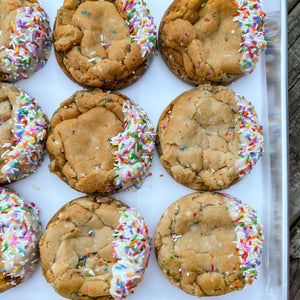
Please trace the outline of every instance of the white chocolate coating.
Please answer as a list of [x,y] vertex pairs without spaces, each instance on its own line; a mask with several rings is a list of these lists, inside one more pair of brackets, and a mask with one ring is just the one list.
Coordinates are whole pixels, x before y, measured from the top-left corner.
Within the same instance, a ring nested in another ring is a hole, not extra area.
[[149,10],[148,6],[145,1],[141,0],[134,0],[129,2],[127,1],[122,1],[122,9],[120,13],[128,15],[129,19],[130,36],[132,40],[137,42],[141,55],[143,59],[148,60],[153,54],[156,48],[156,27],[154,24],[154,22]]
[[147,227],[144,221],[135,209],[127,209],[122,212],[119,222],[119,226],[116,231],[115,237],[118,238],[113,242],[114,252],[114,256],[119,260],[112,268],[113,277],[111,283],[110,294],[116,299],[120,300],[125,298],[132,293],[133,293],[138,283],[141,282],[147,265],[150,254],[150,238]]
[[145,178],[148,174],[152,161],[153,152],[155,148],[155,135],[153,125],[144,111],[140,107],[132,105],[131,103],[125,102],[123,109],[126,125],[123,132],[119,133],[119,135],[111,139],[112,145],[117,145],[118,149],[115,154],[116,158],[116,162],[115,164],[116,168],[117,182],[116,187],[123,190],[130,189],[135,190],[140,188]]
[[230,196],[231,195],[224,194],[224,199],[227,204],[227,208],[232,219],[236,224],[236,229],[235,229],[237,236],[236,246],[237,250],[242,274],[245,279],[247,283],[251,284],[254,278],[256,278],[261,261],[262,257],[262,243],[263,239],[262,228],[257,222],[257,216],[255,211],[246,204],[243,203],[237,199]]
[[5,161],[5,163],[1,169],[2,176],[9,182],[25,178],[36,170],[45,153],[45,142],[48,123],[48,119],[32,97],[25,93],[20,93],[17,99],[16,107],[14,107],[13,116],[13,139],[14,145],[9,144],[2,146],[8,150],[2,154],[1,159]]
[[257,115],[255,110],[251,103],[246,101],[242,95],[237,94],[237,98],[238,108],[241,116],[240,119],[240,126],[239,133],[240,137],[241,149],[239,152],[239,157],[237,163],[237,167],[239,170],[239,174],[241,178],[251,171],[254,166],[258,160],[262,156],[263,150],[263,140],[262,127],[259,123]]
[[242,70],[245,72],[251,72],[255,67],[259,56],[263,50],[266,46],[264,30],[265,14],[261,6],[260,0],[236,0],[234,4],[238,6],[238,15],[232,20],[239,22],[241,28],[242,36],[243,42],[242,40],[240,51],[243,51],[243,56],[240,62]]
[[[25,5],[17,9],[17,13],[15,19],[11,21],[10,33],[10,41],[9,46],[5,45],[0,45],[0,70],[5,73],[8,74],[6,80],[12,82],[29,77],[44,66],[48,60],[52,43],[52,39],[50,25],[45,11],[36,3],[25,3]],[[4,3],[1,5],[11,5],[8,3]]]
[[41,224],[39,221],[39,209],[32,203],[26,202],[12,191],[0,188],[0,224],[1,230],[0,234],[1,240],[1,268],[0,272],[5,276],[11,277],[11,284],[14,285],[14,281],[16,277],[21,277],[23,281],[29,277],[36,266],[38,258],[38,244],[41,234]]

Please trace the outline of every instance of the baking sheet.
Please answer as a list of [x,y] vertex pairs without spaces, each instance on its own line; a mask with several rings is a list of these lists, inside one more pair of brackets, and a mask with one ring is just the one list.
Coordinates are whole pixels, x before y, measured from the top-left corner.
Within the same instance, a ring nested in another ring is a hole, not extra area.
[[[286,109],[283,104],[286,87],[279,76],[273,83],[274,90],[270,91],[270,80],[266,79],[266,65],[265,55],[262,55],[257,67],[253,73],[244,77],[229,85],[233,90],[242,94],[254,104],[261,122],[264,127],[265,153],[251,173],[240,182],[224,191],[246,202],[256,209],[264,229],[265,241],[262,267],[256,281],[244,290],[217,297],[210,297],[210,299],[234,300],[243,298],[244,300],[261,299],[270,299],[279,300],[287,299],[287,234],[286,149],[286,138],[283,134],[286,129]],[[147,178],[139,192],[123,192],[113,196],[139,210],[154,237],[155,228],[161,216],[170,204],[181,197],[194,191],[175,182],[164,170],[155,151],[151,170],[152,176]],[[119,91],[142,106],[150,117],[156,127],[160,114],[170,101],[192,87],[175,77],[164,64],[158,53],[146,73],[134,85]],[[7,186],[17,192],[28,200],[35,202],[40,209],[40,216],[44,229],[51,217],[64,203],[84,195],[72,189],[48,170],[49,159],[47,157],[36,173],[25,179]],[[58,66],[52,49],[51,56],[46,66],[31,78],[16,83],[36,99],[50,118],[61,102],[82,87],[70,81]],[[131,300],[141,300],[154,299],[169,300],[173,299],[190,300],[195,299],[169,283],[157,265],[153,247],[151,258],[143,281],[138,287],[134,295],[130,296]],[[0,295],[0,299],[13,300],[19,299],[30,300],[55,300],[64,299],[55,292],[42,275],[41,265],[36,270],[28,281]],[[172,1],[148,0],[151,12],[158,27],[163,14]],[[277,11],[280,18],[284,21],[285,6],[284,0],[264,0],[264,7],[267,13]],[[52,26],[56,15],[56,10],[61,6],[63,1],[51,1],[41,0],[41,4],[47,12]],[[277,129],[277,152],[279,161],[274,164],[274,135],[272,131],[274,121]],[[284,76],[285,70],[283,64],[284,56],[279,56],[279,75]],[[284,39],[286,24],[283,24],[281,33]],[[276,88],[279,83],[279,94]],[[280,47],[284,44],[282,40]]]

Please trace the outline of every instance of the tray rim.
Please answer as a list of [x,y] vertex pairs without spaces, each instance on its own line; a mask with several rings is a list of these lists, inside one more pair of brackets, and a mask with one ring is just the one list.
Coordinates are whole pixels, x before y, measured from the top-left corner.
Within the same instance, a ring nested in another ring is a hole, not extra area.
[[[289,213],[289,189],[288,180],[289,176],[288,167],[289,162],[288,157],[288,141],[289,143],[288,134],[288,76],[287,63],[288,57],[287,44],[287,1],[283,0],[280,0],[280,18],[278,21],[278,25],[280,25],[280,42],[279,47],[280,53],[278,59],[281,61],[278,69],[279,73],[277,78],[278,82],[278,90],[280,94],[278,96],[278,105],[280,105],[280,111],[278,125],[280,129],[278,135],[278,139],[281,139],[278,157],[281,163],[276,164],[278,177],[271,175],[271,180],[279,184],[281,189],[278,191],[274,191],[274,195],[272,196],[278,198],[278,207],[281,211],[280,217],[281,226],[281,230],[277,237],[280,238],[280,252],[282,256],[277,258],[281,260],[281,265],[279,277],[280,292],[281,292],[279,299],[285,300],[289,300]],[[272,95],[268,94],[268,103],[272,102]],[[266,77],[269,74],[274,76],[273,72],[268,72],[268,68],[266,68]],[[268,91],[270,87],[267,79],[266,86]]]
[[[288,83],[287,58],[287,0],[280,0],[280,22],[281,26],[280,49],[280,73],[278,77],[280,81],[280,95],[278,95],[280,106],[280,136],[281,140],[280,151],[280,155],[281,159],[278,171],[280,176],[281,192],[277,195],[281,211],[281,221],[280,243],[281,263],[280,274],[278,274],[281,280],[280,287],[280,297],[279,294],[277,299],[288,300],[289,290],[289,257],[288,253],[289,231],[288,199],[288,94],[287,81]],[[44,0],[40,0],[41,4]],[[268,91],[268,84],[267,89]]]
[[289,293],[288,285],[289,279],[289,257],[288,253],[289,245],[288,247],[289,237],[289,228],[288,205],[288,175],[289,177],[288,170],[288,91],[287,87],[288,82],[287,63],[287,1],[281,0],[281,70],[281,114],[281,122],[282,154],[282,160],[281,164],[282,170],[281,174],[282,190],[281,194],[282,206],[282,252],[283,256],[282,273],[282,278],[286,280],[284,280],[282,286],[282,299],[288,299]]

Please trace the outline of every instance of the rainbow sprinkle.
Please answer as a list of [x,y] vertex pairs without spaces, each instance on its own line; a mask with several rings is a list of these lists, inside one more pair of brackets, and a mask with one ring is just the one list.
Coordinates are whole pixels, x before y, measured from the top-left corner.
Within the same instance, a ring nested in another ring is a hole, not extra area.
[[135,209],[128,208],[121,212],[121,216],[119,220],[119,225],[115,232],[114,237],[116,238],[113,242],[113,255],[118,261],[112,268],[113,277],[111,283],[110,294],[116,299],[120,300],[126,298],[128,295],[133,294],[136,287],[141,282],[146,268],[147,268],[150,255],[150,237],[147,226],[146,226],[144,221]]
[[26,202],[12,191],[8,190],[4,188],[0,188],[0,224],[1,260],[3,268],[0,272],[7,277],[11,277],[11,285],[16,285],[16,277],[20,277],[23,279],[27,279],[35,268],[38,260],[37,253],[38,242],[42,232],[42,226],[39,220],[39,209],[31,202]]
[[8,74],[6,80],[10,81],[14,81],[27,78],[45,65],[48,60],[52,43],[52,38],[50,26],[46,12],[36,3],[25,4],[25,5],[17,9],[16,20],[12,20],[10,25],[11,39],[8,46],[2,45],[0,49],[2,56],[0,56],[0,68],[3,72]]
[[16,105],[14,111],[14,127],[12,130],[13,133],[12,144],[5,144],[1,147],[8,149],[1,155],[1,159],[4,160],[4,164],[1,169],[1,173],[5,176],[8,182],[10,182],[24,178],[35,172],[45,154],[45,145],[47,129],[49,122],[47,117],[42,110],[37,104],[34,99],[25,93],[21,92],[19,96],[16,100]]
[[238,154],[237,168],[239,169],[239,176],[242,177],[251,171],[254,166],[258,160],[262,156],[263,150],[263,135],[262,131],[263,127],[259,124],[256,112],[254,108],[250,102],[247,102],[243,96],[239,94],[236,94],[238,103],[238,108],[240,115],[240,126],[239,130],[241,146],[241,149]]
[[256,212],[250,208],[247,204],[244,204],[239,200],[227,194],[223,194],[225,202],[227,203],[227,208],[233,221],[236,223],[236,227],[235,231],[237,235],[236,247],[237,251],[237,255],[239,258],[239,262],[243,276],[248,284],[252,284],[254,278],[256,279],[259,266],[261,265],[262,253],[262,246],[263,238],[262,227],[257,223],[257,219]]
[[124,132],[120,132],[117,136],[111,139],[111,144],[118,147],[118,149],[115,153],[115,158],[116,162],[115,164],[117,179],[116,188],[125,190],[128,189],[136,190],[140,188],[144,179],[148,175],[152,160],[153,152],[155,148],[155,135],[152,123],[144,111],[139,106],[133,105],[128,101],[124,103],[123,108],[124,117],[125,121]]
[[150,14],[148,6],[143,0],[127,0],[121,2],[122,8],[120,14],[122,17],[124,13],[128,17],[129,21],[130,36],[133,42],[137,42],[140,51],[143,59],[147,60],[151,58],[155,51],[156,47],[156,27],[154,24],[153,18]]
[[242,34],[242,40],[241,47],[239,51],[243,51],[243,56],[240,63],[242,68],[244,72],[253,72],[257,62],[258,62],[258,58],[263,49],[265,49],[266,45],[264,29],[265,18],[265,14],[261,7],[260,0],[237,0],[231,2],[238,7],[237,13],[234,17],[233,21],[236,21],[240,23]]

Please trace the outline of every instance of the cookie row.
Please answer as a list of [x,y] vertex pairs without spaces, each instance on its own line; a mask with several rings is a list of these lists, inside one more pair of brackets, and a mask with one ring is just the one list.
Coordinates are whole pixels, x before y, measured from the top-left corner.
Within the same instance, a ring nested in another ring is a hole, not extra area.
[[[71,299],[94,299],[98,298],[113,299],[123,299],[134,292],[137,286],[141,282],[149,260],[151,245],[149,231],[144,220],[136,210],[113,198],[96,196],[81,197],[65,204],[50,220],[44,233],[42,233],[38,215],[39,211],[37,207],[10,190],[0,188],[0,220],[1,230],[0,235],[2,243],[1,251],[0,292],[16,286],[28,278],[36,266],[40,251],[43,274],[58,294]],[[261,227],[257,222],[256,212],[246,204],[227,194],[205,192],[188,194],[176,201],[168,208],[161,218],[156,228],[154,240],[155,251],[160,268],[170,282],[190,294],[200,296],[208,296],[219,295],[242,289],[256,278],[261,261],[263,236]]]
[[[123,88],[135,82],[147,68],[155,52],[157,41],[156,27],[147,4],[142,0],[91,1],[77,0],[65,0],[62,7],[58,10],[53,31],[53,40],[57,62],[68,77],[85,88],[89,86],[115,90]],[[209,82],[226,84],[254,70],[260,54],[266,46],[264,35],[264,24],[265,16],[259,0],[251,1],[242,0],[230,1],[196,0],[192,2],[185,0],[175,0],[165,12],[160,25],[158,43],[161,54],[165,62],[173,73],[186,82],[197,85]],[[3,0],[0,4],[0,80],[13,82],[29,77],[47,63],[52,43],[51,29],[46,13],[35,0]]]
[[50,170],[74,189],[87,194],[109,195],[121,191],[139,189],[149,173],[156,141],[158,152],[163,166],[176,181],[195,190],[219,190],[229,187],[250,172],[263,153],[263,140],[262,129],[253,105],[227,87],[203,85],[185,92],[172,101],[162,113],[158,123],[156,139],[152,123],[143,109],[121,93],[105,92],[99,89],[78,91],[62,103],[49,121],[34,99],[17,87],[1,83],[0,88],[0,131],[1,137],[0,158],[0,184],[6,184],[26,177],[36,170],[45,153],[45,142],[50,158]]

